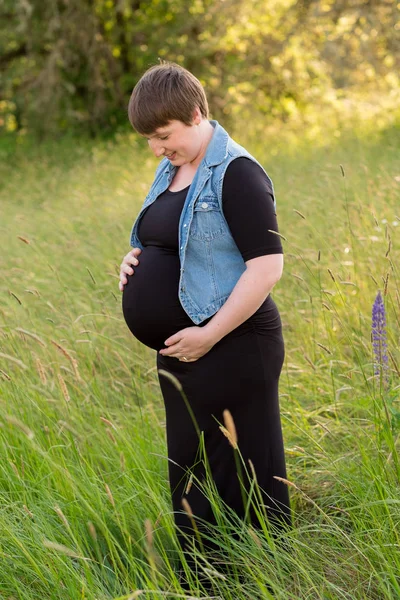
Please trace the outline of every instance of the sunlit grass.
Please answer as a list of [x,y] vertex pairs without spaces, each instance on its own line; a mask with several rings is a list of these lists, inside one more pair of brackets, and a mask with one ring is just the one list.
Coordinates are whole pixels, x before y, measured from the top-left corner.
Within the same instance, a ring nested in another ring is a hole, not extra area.
[[[152,179],[155,164],[142,143],[131,136],[120,136],[116,143],[67,141],[18,152],[3,165],[1,212],[0,444],[0,597],[24,599],[89,599],[190,597],[180,587],[175,569],[177,553],[169,496],[163,409],[153,353],[134,340],[122,320],[117,266],[128,248],[130,226]],[[227,561],[232,564],[231,575],[221,574],[199,557],[200,573],[213,582],[213,593],[225,599],[394,599],[400,597],[400,561],[398,524],[400,516],[398,451],[400,427],[399,376],[400,294],[399,283],[400,179],[398,129],[369,140],[356,137],[313,148],[300,146],[296,153],[274,152],[273,140],[248,139],[249,149],[264,163],[276,186],[280,232],[284,236],[285,274],[273,293],[284,323],[286,357],[280,385],[282,418],[295,526],[278,544],[265,527],[256,533],[240,522],[231,523],[208,484],[220,525],[217,536]],[[371,307],[379,288],[384,295],[388,322],[389,386],[375,378],[371,341]],[[198,587],[193,577],[193,596],[207,597]]]

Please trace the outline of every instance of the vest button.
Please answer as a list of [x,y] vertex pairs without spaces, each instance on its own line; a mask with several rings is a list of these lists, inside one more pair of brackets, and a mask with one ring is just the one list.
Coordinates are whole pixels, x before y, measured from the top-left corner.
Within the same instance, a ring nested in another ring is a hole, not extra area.
[[205,209],[208,208],[208,203],[204,202],[201,204],[201,208]]

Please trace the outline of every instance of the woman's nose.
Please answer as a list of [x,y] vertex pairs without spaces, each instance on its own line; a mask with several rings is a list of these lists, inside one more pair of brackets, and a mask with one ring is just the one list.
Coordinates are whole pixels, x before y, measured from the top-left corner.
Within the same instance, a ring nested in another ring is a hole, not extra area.
[[154,153],[156,157],[159,157],[163,155],[165,151],[165,148],[159,143],[155,140],[149,140],[149,144],[152,151]]

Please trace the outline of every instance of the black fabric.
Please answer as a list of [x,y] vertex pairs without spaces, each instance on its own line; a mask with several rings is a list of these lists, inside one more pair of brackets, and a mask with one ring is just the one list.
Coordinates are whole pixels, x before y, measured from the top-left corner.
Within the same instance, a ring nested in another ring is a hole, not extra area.
[[269,231],[278,231],[278,227],[276,215],[274,208],[271,186],[264,172],[257,163],[247,158],[241,157],[231,162],[226,171],[223,183],[223,211],[233,237],[245,261],[264,255],[283,253],[280,237]]
[[180,269],[180,263],[178,249],[178,225],[188,188],[178,193],[167,191],[159,196],[148,208],[141,219],[138,234],[144,248],[139,257],[139,265],[134,268],[135,274],[129,278],[123,293],[123,312],[127,324],[134,336],[147,346],[157,350],[165,347],[164,341],[179,330],[195,325],[181,306],[178,296]]
[[[249,459],[254,466],[268,516],[280,523],[290,524],[288,488],[273,476],[286,477],[284,451],[279,411],[278,382],[284,358],[284,346],[280,316],[274,301],[269,295],[258,311],[245,322],[226,336],[198,361],[187,363],[157,354],[157,369],[169,372],[180,382],[199,428],[202,432],[211,472],[221,499],[240,516],[245,516],[233,450],[219,428],[224,409],[229,409],[235,421],[240,451],[249,471]],[[187,193],[187,189],[178,192],[164,192],[146,211],[140,223],[139,238],[144,246],[133,276],[129,278],[123,294],[123,310],[126,321],[133,334],[145,344],[158,350],[164,347],[165,339],[183,328],[195,325],[181,307],[178,297],[178,287],[180,268],[178,249],[178,227],[180,215]],[[264,254],[282,252],[279,236],[269,233],[268,229],[277,230],[276,218],[265,175],[259,167],[247,159],[235,159],[228,168],[223,184],[223,206],[225,215],[239,249],[246,260]],[[195,477],[201,480],[204,474],[204,465],[198,461],[198,437],[190,413],[180,392],[170,380],[159,374],[161,389],[165,404],[170,483],[174,513],[181,545],[185,547],[185,532],[193,535],[192,522],[182,510],[182,499],[186,497],[201,529],[201,522],[211,523],[215,521],[209,502],[195,484],[185,493],[188,482],[187,469],[191,469]],[[255,513],[250,513],[253,524],[258,525]]]

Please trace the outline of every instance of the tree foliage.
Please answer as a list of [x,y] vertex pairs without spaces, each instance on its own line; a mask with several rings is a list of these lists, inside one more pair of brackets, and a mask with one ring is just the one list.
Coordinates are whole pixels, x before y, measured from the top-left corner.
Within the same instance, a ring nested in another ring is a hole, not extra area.
[[199,0],[0,0],[0,62],[1,70],[0,123],[7,129],[26,129],[45,134],[73,127],[84,128],[94,133],[112,128],[125,118],[127,102],[132,88],[145,69],[161,58],[178,62],[193,71],[205,85],[214,117],[249,118],[256,112],[283,118],[312,104],[318,104],[334,96],[345,97],[353,91],[379,90],[382,94],[399,88],[400,38],[399,4],[391,0]]

